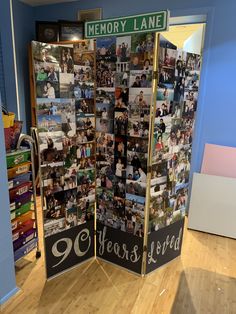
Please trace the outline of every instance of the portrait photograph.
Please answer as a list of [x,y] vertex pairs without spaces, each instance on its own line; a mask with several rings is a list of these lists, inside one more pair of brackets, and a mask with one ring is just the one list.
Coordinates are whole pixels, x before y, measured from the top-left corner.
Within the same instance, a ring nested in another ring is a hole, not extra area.
[[141,120],[131,119],[129,119],[128,124],[128,136],[135,137],[148,138],[149,134],[149,122],[141,122]]
[[126,192],[126,180],[125,178],[121,178],[115,177],[114,180],[113,185],[114,191],[114,195],[122,198],[125,198]]
[[74,85],[74,97],[77,99],[93,99],[94,97],[94,83],[88,82],[80,82]]
[[126,193],[131,194],[137,195],[145,197],[146,195],[146,182],[142,182],[131,180],[126,180]]
[[132,35],[131,46],[131,51],[135,53],[152,52],[153,52],[155,39],[155,33],[142,33],[138,34],[138,33]]
[[141,153],[147,153],[148,151],[148,140],[146,139],[142,139],[135,137],[128,137],[127,142],[127,150],[132,152]]
[[45,81],[37,81],[36,84],[36,97],[39,98],[46,98],[51,99],[60,98],[60,88],[59,81],[51,81],[47,80]]
[[40,86],[39,82],[43,82],[47,81],[52,82],[58,82],[59,80],[59,76],[60,68],[59,64],[56,63],[52,63],[35,61],[34,64],[34,69],[36,84]]
[[130,75],[129,71],[126,71],[122,72],[116,72],[115,75],[115,85],[116,87],[125,88],[129,87],[129,75]]
[[97,65],[96,72],[96,77],[97,87],[114,87],[115,76],[116,64],[117,63],[109,61],[103,60],[99,60],[101,61],[98,61],[96,65]]
[[88,143],[93,142],[95,139],[95,129],[93,129],[89,128],[91,129],[77,131],[77,144]]
[[129,97],[129,90],[128,88],[124,88],[116,87],[115,92],[115,108],[123,109],[127,109]]
[[117,57],[116,56],[116,37],[112,36],[113,37],[105,37],[97,38],[96,41],[96,56],[97,60],[105,60],[109,61],[116,62]]
[[118,177],[125,178],[126,176],[126,166],[127,162],[125,157],[115,157],[115,175]]
[[74,68],[74,79],[75,85],[76,85],[81,82],[94,82],[94,70],[89,66],[85,66],[75,65]]
[[170,102],[174,100],[174,89],[162,88],[158,88],[157,91],[157,95],[156,100],[161,101],[166,101]]
[[60,52],[60,65],[61,71],[62,73],[66,73],[73,74],[74,72],[74,67],[73,52],[73,48],[67,47],[61,47]]
[[97,153],[101,152],[103,154],[114,155],[114,134],[112,134],[101,132],[97,132],[96,135],[96,139],[97,147],[96,145]]
[[114,152],[115,156],[120,157],[125,157],[127,154],[127,137],[125,136],[115,136],[115,147]]
[[60,98],[73,98],[74,96],[74,74],[64,73],[60,73]]
[[115,113],[114,126],[114,133],[117,135],[127,135],[128,121],[128,111],[124,111],[120,112],[116,111]]
[[94,114],[95,112],[95,102],[93,98],[91,99],[79,99],[81,100],[76,99],[75,102],[76,111],[76,115],[80,117],[84,117],[88,114]]
[[77,159],[85,158],[89,158],[93,156],[95,156],[95,144],[93,143],[88,143],[84,144],[79,144],[77,147]]
[[75,100],[73,99],[62,99],[61,98],[59,108],[60,106],[60,112],[62,124],[62,130],[67,137],[71,137],[75,136],[76,132],[76,125],[75,104]]
[[134,70],[136,71],[130,71],[130,75],[129,84],[130,88],[151,88],[152,86],[152,71],[140,71]]
[[168,88],[172,89],[174,87],[175,77],[175,69],[169,68],[163,66],[161,67],[160,68],[159,81],[158,86],[162,88]]
[[131,36],[123,36],[121,37],[117,37],[116,40],[116,50],[117,62],[128,62],[130,57],[131,47]]

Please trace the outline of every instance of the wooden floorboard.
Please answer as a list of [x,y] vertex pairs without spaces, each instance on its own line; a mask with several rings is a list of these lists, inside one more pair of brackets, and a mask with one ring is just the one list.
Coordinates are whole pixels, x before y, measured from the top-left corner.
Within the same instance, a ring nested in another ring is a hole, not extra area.
[[139,277],[100,260],[92,260],[50,281],[45,282],[44,261],[43,255],[39,260],[35,260],[35,253],[31,253],[24,259],[17,263],[16,272],[17,284],[21,291],[2,308],[2,313],[30,314],[73,313],[86,314],[90,313],[143,314],[155,313],[160,314],[236,314],[236,244],[235,240],[194,231],[185,230],[183,244],[182,255],[144,278]]

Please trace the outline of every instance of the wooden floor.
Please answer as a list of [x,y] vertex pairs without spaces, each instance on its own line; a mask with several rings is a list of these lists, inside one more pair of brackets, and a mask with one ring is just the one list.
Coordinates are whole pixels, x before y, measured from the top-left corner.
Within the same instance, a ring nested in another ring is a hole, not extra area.
[[145,278],[141,278],[120,269],[107,263],[94,260],[88,262],[48,282],[45,281],[43,257],[36,261],[34,253],[18,263],[16,269],[17,283],[21,291],[3,307],[2,313],[24,314],[73,313],[99,313],[103,314],[110,313],[133,313],[142,314],[155,313],[160,314],[164,313],[181,314],[225,314],[236,314],[236,240],[224,238],[188,230],[186,230],[184,236],[183,249],[181,257],[176,259]]

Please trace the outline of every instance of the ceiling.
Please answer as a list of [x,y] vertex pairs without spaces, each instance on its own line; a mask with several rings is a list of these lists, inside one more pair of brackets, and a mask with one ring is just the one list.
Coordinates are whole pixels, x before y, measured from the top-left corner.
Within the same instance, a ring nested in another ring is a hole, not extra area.
[[37,6],[50,4],[59,3],[68,2],[77,1],[75,0],[20,0],[20,1],[32,6]]

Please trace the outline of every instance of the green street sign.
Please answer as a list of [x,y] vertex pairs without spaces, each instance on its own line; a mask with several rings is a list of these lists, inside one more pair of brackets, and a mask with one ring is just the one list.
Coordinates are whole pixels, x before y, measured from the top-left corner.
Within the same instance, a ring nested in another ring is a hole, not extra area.
[[85,38],[95,38],[100,37],[121,35],[128,34],[149,32],[152,31],[159,32],[168,30],[169,24],[169,10],[163,11],[138,15],[101,20],[86,22],[85,25]]

